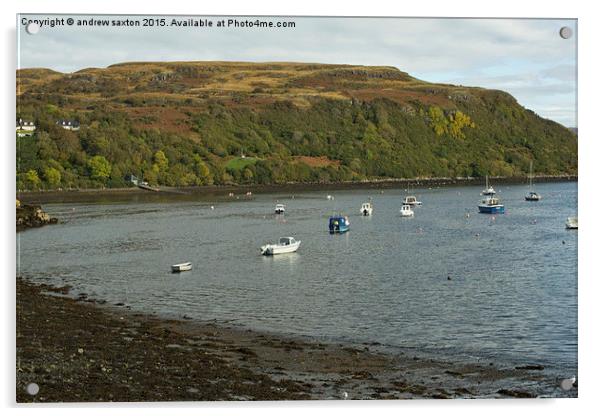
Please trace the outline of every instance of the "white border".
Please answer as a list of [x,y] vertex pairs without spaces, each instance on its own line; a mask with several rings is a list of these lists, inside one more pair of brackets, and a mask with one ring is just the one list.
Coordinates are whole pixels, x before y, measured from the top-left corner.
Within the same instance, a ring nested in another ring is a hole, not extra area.
[[[109,409],[116,414],[125,414],[142,405],[144,414],[164,416],[166,407],[177,409],[178,414],[197,414],[201,411],[217,414],[248,413],[252,415],[276,414],[305,415],[309,412],[323,414],[338,410],[354,415],[363,414],[369,411],[385,414],[408,412],[444,413],[450,415],[488,414],[493,415],[520,412],[555,414],[586,414],[597,405],[598,389],[601,385],[599,356],[602,352],[600,340],[600,274],[594,256],[600,251],[598,231],[601,227],[597,209],[599,199],[598,184],[601,131],[599,120],[601,110],[600,48],[602,17],[592,2],[550,0],[543,2],[528,2],[524,0],[507,0],[496,2],[463,0],[449,1],[441,0],[401,2],[395,3],[380,0],[362,1],[343,1],[305,0],[301,2],[225,0],[209,2],[174,0],[162,2],[111,0],[85,1],[53,0],[21,0],[16,4],[2,3],[2,85],[3,95],[1,117],[4,134],[2,138],[2,201],[3,247],[2,301],[4,338],[0,343],[2,362],[0,381],[3,407],[11,407],[10,413],[28,414],[39,411],[49,415],[79,414],[83,411],[92,415],[105,413]],[[223,403],[116,405],[76,405],[15,408],[14,323],[15,306],[13,281],[15,260],[14,203],[15,187],[14,183],[15,151],[12,128],[15,110],[15,76],[16,54],[15,16],[17,12],[42,13],[85,13],[204,14],[379,16],[509,17],[579,18],[579,24],[579,189],[582,196],[579,206],[581,227],[579,236],[579,399],[470,401],[437,401],[429,400],[406,402],[332,402]]]

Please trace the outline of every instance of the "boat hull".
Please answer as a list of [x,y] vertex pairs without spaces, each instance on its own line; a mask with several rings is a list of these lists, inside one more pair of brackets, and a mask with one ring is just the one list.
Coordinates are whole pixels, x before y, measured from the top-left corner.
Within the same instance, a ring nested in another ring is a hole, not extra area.
[[340,234],[348,232],[350,228],[349,226],[340,226],[338,227],[330,227],[329,231],[331,235],[332,234]]
[[526,195],[525,198],[526,201],[539,201],[541,200],[541,196],[537,195]]
[[172,265],[172,271],[173,273],[177,273],[181,272],[188,271],[192,270],[192,264],[188,263],[184,264]]
[[502,205],[490,205],[492,206],[486,205],[479,205],[478,208],[480,213],[493,214],[503,214],[505,211],[505,207]]

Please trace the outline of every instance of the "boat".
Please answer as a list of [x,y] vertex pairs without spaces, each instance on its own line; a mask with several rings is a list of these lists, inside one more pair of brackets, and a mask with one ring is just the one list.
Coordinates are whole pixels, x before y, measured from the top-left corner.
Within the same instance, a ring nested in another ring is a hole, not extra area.
[[280,237],[278,244],[267,244],[261,247],[261,255],[275,255],[279,254],[292,253],[297,251],[301,243],[301,242],[296,240],[292,237]]
[[360,211],[361,214],[365,216],[369,216],[372,215],[373,210],[373,206],[371,202],[366,202],[362,204]]
[[276,204],[275,209],[275,213],[278,214],[284,214],[285,212],[285,205],[283,204]]
[[505,211],[505,206],[501,203],[500,199],[494,196],[488,196],[482,200],[478,207],[480,213],[497,214],[503,214]]
[[496,194],[496,192],[493,187],[494,186],[489,185],[488,179],[488,175],[486,175],[486,187],[481,193],[481,195],[487,196],[491,196]]
[[530,167],[530,176],[529,174],[530,182],[530,190],[526,195],[525,197],[526,201],[537,201],[541,200],[541,195],[534,191],[533,186],[533,163],[531,160]]
[[329,231],[331,234],[340,233],[344,233],[350,230],[350,223],[348,217],[344,216],[333,216],[329,218]]
[[192,270],[192,263],[190,262],[186,262],[184,263],[176,264],[171,266],[173,274],[174,273],[182,272],[184,271],[188,271]]
[[541,200],[542,197],[538,193],[534,191],[529,191],[525,197],[526,202],[527,201],[537,201]]
[[412,217],[414,216],[414,212],[412,209],[411,205],[402,204],[400,211],[401,216],[404,217]]
[[565,225],[567,229],[578,229],[578,217],[568,217],[566,222]]
[[160,190],[159,188],[153,187],[148,184],[148,182],[142,181],[144,182],[140,182],[137,184],[138,188],[145,190],[157,192],[161,191]]
[[412,206],[422,205],[422,202],[417,200],[418,199],[414,196],[406,196],[403,201],[403,205],[407,205]]

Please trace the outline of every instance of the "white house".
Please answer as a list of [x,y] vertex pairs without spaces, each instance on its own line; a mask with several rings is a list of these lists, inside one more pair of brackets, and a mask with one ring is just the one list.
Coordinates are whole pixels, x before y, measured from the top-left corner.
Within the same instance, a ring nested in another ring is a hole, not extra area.
[[33,135],[33,133],[36,129],[35,123],[32,121],[24,120],[20,117],[16,122],[16,131],[18,136],[20,137],[29,136]]
[[79,130],[80,126],[80,125],[79,121],[62,119],[62,120],[57,121],[56,124],[57,125],[67,130],[71,130],[75,131]]

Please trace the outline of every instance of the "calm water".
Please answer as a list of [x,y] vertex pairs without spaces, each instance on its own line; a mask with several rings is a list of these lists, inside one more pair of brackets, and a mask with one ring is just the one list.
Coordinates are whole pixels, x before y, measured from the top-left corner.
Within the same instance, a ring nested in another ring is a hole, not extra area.
[[[538,362],[559,371],[577,373],[577,232],[564,230],[564,220],[577,212],[577,183],[538,184],[537,189],[545,198],[539,202],[525,202],[526,186],[498,186],[507,214],[495,216],[477,213],[480,187],[412,190],[425,205],[415,209],[415,219],[399,217],[402,190],[370,190],[330,191],[335,201],[327,201],[325,192],[308,192],[294,195],[268,194],[230,202],[199,201],[171,203],[67,204],[46,205],[45,210],[61,219],[61,224],[20,233],[20,273],[34,280],[70,285],[92,297],[130,305],[132,309],[174,316],[184,315],[276,332],[352,342],[377,342],[394,347],[417,348],[426,353],[487,359],[503,363]],[[260,245],[291,235],[303,242],[298,253],[273,257],[260,256]],[[335,210],[350,215],[351,231],[344,235],[328,235],[327,218]],[[170,264],[192,260],[194,271],[178,275],[170,274]],[[374,202],[374,217],[360,217],[359,208],[371,196]],[[278,217],[272,214],[276,201],[287,203],[287,215]]]

